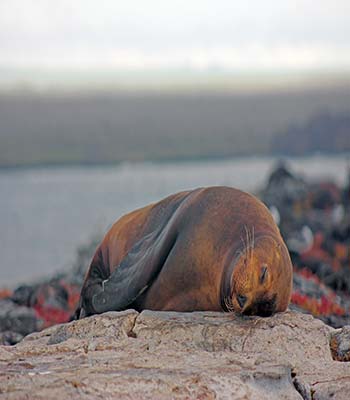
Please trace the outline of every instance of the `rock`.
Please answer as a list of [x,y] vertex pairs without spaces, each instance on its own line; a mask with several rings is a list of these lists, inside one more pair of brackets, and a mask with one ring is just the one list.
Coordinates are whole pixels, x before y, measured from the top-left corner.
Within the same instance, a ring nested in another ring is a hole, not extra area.
[[0,332],[10,331],[15,332],[23,336],[40,329],[39,323],[36,317],[35,311],[33,309],[23,306],[19,306],[10,300],[8,299],[2,299],[0,302]]
[[292,174],[285,162],[281,160],[274,168],[269,177],[267,185],[264,193],[267,197],[279,202],[292,202],[305,196],[307,187],[306,183],[301,178],[296,175]]
[[350,360],[350,326],[345,326],[332,334],[331,337],[330,345],[333,359],[338,361],[342,361],[349,362]]
[[337,331],[311,316],[291,311],[268,318],[250,317],[239,317],[226,313],[201,312],[185,313],[144,311],[140,314],[133,310],[122,312],[111,312],[52,327],[30,335],[14,347],[0,347],[0,398],[16,399],[29,397],[39,399],[117,398],[122,399],[187,399],[191,398],[212,399],[329,399],[347,399],[350,388],[350,375],[349,364],[332,360],[329,339]]
[[12,301],[19,305],[27,306],[31,306],[31,297],[32,297],[36,287],[36,285],[31,286],[29,285],[21,285],[15,289],[11,297]]
[[23,335],[13,331],[5,331],[0,333],[0,345],[4,345],[9,346],[16,344],[22,340],[23,339]]

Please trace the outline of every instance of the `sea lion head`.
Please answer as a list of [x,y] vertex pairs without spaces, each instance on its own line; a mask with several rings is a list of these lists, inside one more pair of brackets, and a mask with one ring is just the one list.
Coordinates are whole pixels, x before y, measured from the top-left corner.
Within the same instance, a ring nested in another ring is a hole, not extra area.
[[269,235],[265,235],[255,239],[246,245],[234,262],[230,283],[230,295],[228,301],[225,302],[229,310],[245,315],[256,315],[266,317],[278,312],[285,311],[288,306],[290,300],[292,288],[292,266],[288,251],[281,238],[277,238]]

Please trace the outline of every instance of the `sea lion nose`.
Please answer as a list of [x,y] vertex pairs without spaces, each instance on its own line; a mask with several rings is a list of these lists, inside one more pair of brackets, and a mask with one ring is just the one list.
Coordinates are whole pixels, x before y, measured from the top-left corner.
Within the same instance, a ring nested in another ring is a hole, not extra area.
[[247,300],[247,297],[242,295],[237,295],[237,300],[241,308],[243,308]]

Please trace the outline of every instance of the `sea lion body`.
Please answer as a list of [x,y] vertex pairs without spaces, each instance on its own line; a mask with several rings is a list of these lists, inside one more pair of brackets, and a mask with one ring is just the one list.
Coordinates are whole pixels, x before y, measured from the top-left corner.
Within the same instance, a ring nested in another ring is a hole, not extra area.
[[255,197],[236,189],[225,187],[209,187],[179,193],[126,215],[116,222],[105,236],[94,256],[84,282],[81,294],[80,316],[125,308],[182,311],[210,310],[215,311],[234,311],[245,314],[266,316],[286,309],[290,300],[292,285],[292,267],[288,251],[268,209]]

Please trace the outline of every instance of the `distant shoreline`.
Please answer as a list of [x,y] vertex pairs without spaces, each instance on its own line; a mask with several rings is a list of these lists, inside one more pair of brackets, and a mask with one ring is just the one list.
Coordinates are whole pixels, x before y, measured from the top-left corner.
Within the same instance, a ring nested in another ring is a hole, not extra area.
[[49,169],[51,170],[65,168],[69,169],[72,168],[92,168],[119,167],[125,165],[151,164],[155,165],[209,162],[223,162],[244,159],[252,159],[257,158],[262,159],[269,158],[273,158],[277,160],[286,160],[290,159],[294,160],[299,159],[308,159],[316,157],[327,157],[344,158],[348,161],[350,167],[350,152],[330,152],[326,153],[320,152],[314,152],[300,155],[276,154],[242,154],[234,156],[213,156],[191,157],[184,157],[161,159],[153,158],[141,160],[124,160],[113,162],[67,162],[69,163],[62,162],[29,164],[9,165],[0,165],[0,172],[30,170]]
[[315,153],[338,154],[350,151],[349,129],[350,123],[350,88],[322,92],[306,91],[264,95],[205,94],[150,96],[83,96],[71,98],[67,96],[58,97],[32,96],[6,98],[0,96],[0,169],[6,169],[67,166],[95,166],[117,165],[123,162],[178,162],[229,159],[254,155],[258,157],[311,156]]
[[108,69],[95,71],[88,69],[70,69],[54,70],[42,68],[0,68],[0,95],[15,96],[36,95],[40,96],[53,95],[98,95],[118,93],[136,95],[147,93],[166,95],[172,95],[178,93],[199,93],[203,92],[212,93],[218,92],[230,94],[243,94],[274,93],[305,90],[320,90],[332,87],[343,88],[350,85],[350,74],[347,68],[334,69],[264,70],[239,70],[211,69],[200,71],[186,68],[174,69],[160,69],[136,71]]

